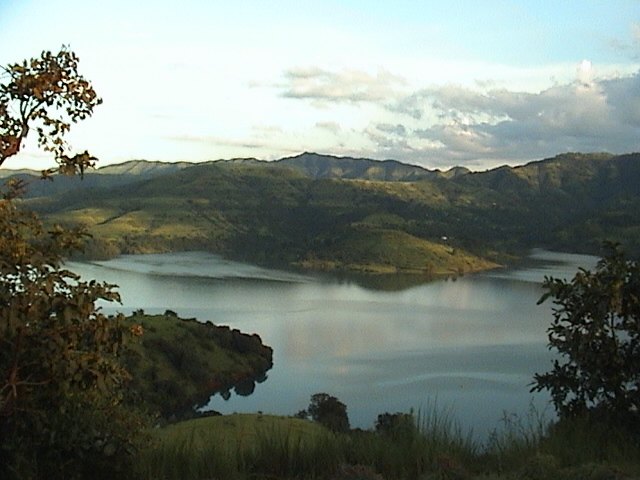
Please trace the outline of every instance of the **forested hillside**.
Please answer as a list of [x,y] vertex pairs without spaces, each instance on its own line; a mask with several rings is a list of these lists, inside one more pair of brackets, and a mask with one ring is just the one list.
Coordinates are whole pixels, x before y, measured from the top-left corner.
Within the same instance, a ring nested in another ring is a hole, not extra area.
[[447,172],[436,172],[396,162],[338,158],[307,154],[274,162],[263,162],[252,159],[212,162],[190,165],[139,164],[136,175],[134,165],[127,165],[126,174],[86,174],[85,185],[52,195],[41,194],[27,202],[54,222],[87,224],[94,237],[85,255],[92,257],[107,257],[119,254],[204,249],[231,257],[260,263],[297,265],[309,268],[346,269],[373,272],[410,271],[428,273],[455,273],[481,270],[509,261],[531,247],[545,247],[570,251],[595,253],[604,239],[622,242],[632,253],[640,252],[640,155],[566,154],[516,167],[506,166],[480,173],[457,169]]

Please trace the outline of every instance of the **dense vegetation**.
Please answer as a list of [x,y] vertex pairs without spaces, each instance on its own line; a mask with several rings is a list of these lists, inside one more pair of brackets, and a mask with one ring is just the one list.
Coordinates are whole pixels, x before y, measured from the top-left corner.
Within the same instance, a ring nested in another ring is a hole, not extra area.
[[211,323],[179,318],[174,312],[168,311],[163,315],[147,315],[139,311],[124,320],[126,325],[139,326],[142,334],[124,355],[124,364],[131,376],[128,386],[128,400],[160,414],[166,418],[187,418],[194,415],[194,408],[207,403],[212,394],[219,393],[226,397],[232,387],[238,395],[249,395],[255,387],[255,383],[266,380],[266,373],[272,366],[272,349],[264,345],[257,334],[249,335],[225,326],[217,326]]
[[231,480],[259,479],[382,480],[606,480],[640,479],[640,447],[635,436],[604,425],[598,427],[578,419],[553,425],[533,410],[528,419],[506,416],[486,442],[481,442],[462,430],[450,412],[433,407],[426,411],[415,413],[385,413],[380,415],[374,429],[336,432],[317,423],[297,418],[275,417],[261,414],[227,415],[181,422],[155,431],[153,447],[142,452],[136,467],[142,479],[165,480],[198,480],[210,478],[223,478]]
[[633,430],[640,426],[640,294],[640,262],[626,259],[618,245],[608,245],[606,254],[600,261],[595,272],[579,271],[572,280],[546,278],[544,286],[547,291],[542,300],[551,297],[555,301],[554,317],[549,330],[549,346],[560,354],[560,359],[555,360],[552,371],[535,375],[535,390],[548,389],[556,410],[562,419],[585,416],[610,425],[618,425]]
[[[79,245],[84,234],[82,229],[66,230],[56,225],[47,230],[36,215],[19,207],[19,200],[24,184],[12,178],[0,191],[0,385],[0,476],[4,479],[50,479],[117,478],[131,467],[130,462],[146,431],[145,418],[123,402],[127,374],[120,361],[132,332],[122,322],[122,316],[105,316],[94,305],[100,300],[113,301],[119,298],[114,286],[94,281],[83,281],[62,266],[62,257]],[[86,118],[101,101],[88,81],[78,74],[76,55],[64,48],[58,53],[44,52],[37,58],[3,67],[0,88],[0,164],[19,151],[32,128],[41,147],[54,155],[60,170],[68,174],[82,173],[95,160],[87,153],[69,155],[63,137],[74,122]],[[53,172],[42,172],[45,177]]]
[[[87,234],[82,227],[66,229],[58,225],[44,225],[39,216],[24,208],[22,198],[31,179],[13,177],[0,187],[0,388],[0,478],[9,480],[62,479],[107,479],[130,478],[133,462],[141,447],[147,444],[153,417],[143,412],[155,409],[166,415],[193,405],[198,397],[220,389],[226,391],[235,384],[236,392],[246,394],[271,365],[271,349],[262,345],[259,337],[205,323],[179,320],[172,311],[160,317],[148,317],[139,312],[126,320],[123,315],[104,315],[95,302],[120,300],[115,285],[82,279],[64,267],[62,259],[81,246]],[[57,174],[80,175],[96,161],[88,152],[72,155],[63,137],[72,124],[91,115],[94,107],[102,103],[90,83],[77,72],[78,58],[64,47],[56,54],[45,51],[37,58],[0,68],[0,164],[19,151],[30,132],[34,132],[39,145],[54,157],[59,167],[41,173],[42,179],[50,179]],[[174,345],[175,336],[186,343]]]
[[[567,154],[517,167],[505,167],[474,173],[458,169],[448,174],[412,166],[361,159],[342,159],[307,154],[275,162],[243,161],[217,161],[192,166],[131,161],[120,168],[129,172],[118,177],[110,173],[87,173],[87,185],[105,185],[101,188],[75,189],[54,195],[38,194],[27,203],[50,219],[69,224],[84,223],[94,237],[84,254],[88,257],[108,257],[122,253],[140,253],[203,249],[234,258],[265,264],[295,265],[315,269],[345,269],[368,272],[414,272],[434,274],[476,271],[507,263],[532,246],[595,254],[604,239],[622,243],[628,252],[637,255],[640,249],[640,155]],[[112,178],[118,178],[119,185],[110,184]]]

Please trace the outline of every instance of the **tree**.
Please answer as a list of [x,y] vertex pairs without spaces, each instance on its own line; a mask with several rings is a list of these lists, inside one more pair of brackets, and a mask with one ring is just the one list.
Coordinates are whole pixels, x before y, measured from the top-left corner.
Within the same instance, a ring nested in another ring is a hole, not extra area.
[[0,100],[0,167],[6,159],[19,151],[31,130],[35,130],[38,143],[45,151],[53,153],[62,173],[81,173],[88,167],[93,165],[96,159],[86,152],[69,156],[65,153],[69,148],[63,137],[70,129],[71,124],[91,116],[95,107],[102,103],[90,83],[77,72],[78,57],[64,46],[56,55],[44,50],[40,57],[1,67]]
[[549,390],[555,407],[561,418],[585,414],[603,416],[610,420],[626,423],[639,420],[640,398],[640,263],[626,259],[618,244],[607,244],[605,253],[594,272],[581,269],[570,281],[554,278],[546,278],[544,284],[546,291],[539,303],[551,297],[555,305],[552,323],[548,330],[549,348],[557,350],[562,359],[554,361],[552,370],[548,373],[535,375],[532,391]]
[[403,412],[390,413],[386,412],[378,415],[377,419],[374,426],[376,432],[388,435],[395,438],[402,437],[407,437],[411,433],[415,431],[417,427],[413,413],[401,413]]
[[[123,388],[128,378],[119,357],[131,332],[123,325],[121,316],[106,316],[95,307],[98,300],[116,301],[120,299],[112,284],[85,281],[63,267],[63,255],[80,246],[85,233],[82,229],[67,230],[57,226],[47,229],[36,215],[18,207],[23,184],[14,180],[6,185],[0,200],[0,371],[0,479],[67,478],[117,478],[122,476],[142,428],[141,417],[122,405]],[[69,123],[87,117],[98,102],[91,85],[76,73],[77,57],[64,48],[57,56],[45,51],[40,58],[4,67],[10,81],[0,86],[0,162],[18,152],[31,127],[35,127],[41,146],[55,155],[62,173],[82,172],[92,158],[87,153],[73,157],[65,156],[62,135],[69,129]],[[65,114],[55,116],[61,108]]]
[[349,422],[346,405],[339,401],[337,398],[325,393],[317,393],[311,396],[310,403],[307,412],[311,419],[319,423],[332,431],[341,432],[345,432],[349,430]]

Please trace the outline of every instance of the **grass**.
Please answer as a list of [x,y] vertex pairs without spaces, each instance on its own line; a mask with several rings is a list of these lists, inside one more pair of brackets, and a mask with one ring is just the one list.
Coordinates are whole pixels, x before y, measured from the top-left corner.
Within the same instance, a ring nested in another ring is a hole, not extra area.
[[337,434],[307,420],[258,414],[238,414],[205,418],[178,423],[154,431],[154,442],[140,457],[137,463],[141,478],[150,480],[261,479],[378,480],[410,479],[435,480],[455,479],[460,480],[605,480],[640,479],[640,447],[636,438],[617,432],[606,426],[599,428],[580,420],[558,423],[547,421],[545,415],[532,409],[524,419],[506,414],[501,425],[486,443],[482,444],[463,432],[450,411],[438,409],[434,405],[412,416],[414,421],[392,431],[358,430]]
[[366,222],[355,224],[338,240],[317,253],[317,259],[298,262],[302,266],[308,268],[336,269],[379,274],[403,272],[426,275],[453,275],[480,271],[497,267],[498,265],[448,245],[419,238],[397,229],[379,228],[376,223],[386,222],[388,224],[398,219],[378,216],[368,217]]
[[131,350],[125,359],[126,365],[133,378],[129,389],[136,391],[148,407],[163,414],[176,413],[208,399],[212,393],[237,385],[239,381],[259,377],[272,366],[271,349],[263,345],[258,336],[243,334],[237,330],[214,325],[208,322],[199,322],[194,319],[181,319],[171,312],[161,315],[146,315],[139,311],[126,319],[126,324],[133,326],[141,325],[144,335],[130,345]]
[[225,416],[211,417],[183,422],[159,429],[155,432],[153,445],[142,454],[137,467],[144,478],[161,480],[219,478],[231,479],[254,478],[294,478],[302,476],[316,477],[337,468],[337,461],[341,455],[335,435],[316,424],[305,420],[263,415],[236,414]]

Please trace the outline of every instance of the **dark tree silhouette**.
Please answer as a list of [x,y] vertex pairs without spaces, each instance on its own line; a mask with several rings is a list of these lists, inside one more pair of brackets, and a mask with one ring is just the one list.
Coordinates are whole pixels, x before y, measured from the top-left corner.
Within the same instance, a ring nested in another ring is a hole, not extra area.
[[346,405],[339,401],[337,398],[325,393],[312,394],[307,412],[311,419],[334,431],[341,432],[349,431],[349,422]]
[[[42,479],[120,478],[127,475],[125,471],[143,426],[140,416],[123,405],[123,387],[129,376],[119,362],[127,337],[140,331],[124,328],[120,316],[106,317],[95,307],[98,300],[116,301],[120,299],[113,285],[92,281],[86,282],[63,267],[61,256],[82,245],[83,229],[66,230],[58,226],[45,227],[36,215],[20,208],[18,200],[25,185],[14,181],[7,184],[0,198],[0,368],[0,479]],[[60,171],[67,174],[82,173],[95,159],[86,153],[68,157],[63,137],[72,123],[87,117],[100,102],[90,84],[77,73],[77,56],[64,48],[56,55],[44,51],[40,57],[4,67],[0,80],[0,164],[18,152],[30,131],[35,130],[40,146],[55,156]],[[55,169],[42,173],[49,176]]]
[[561,418],[582,414],[601,415],[608,419],[626,423],[639,420],[640,398],[640,263],[626,259],[618,244],[607,244],[605,254],[593,272],[581,269],[570,281],[554,278],[546,278],[544,284],[546,291],[540,302],[552,297],[554,305],[554,318],[548,331],[550,348],[556,350],[562,358],[555,361],[551,372],[535,375],[532,391],[549,390],[556,409]]

